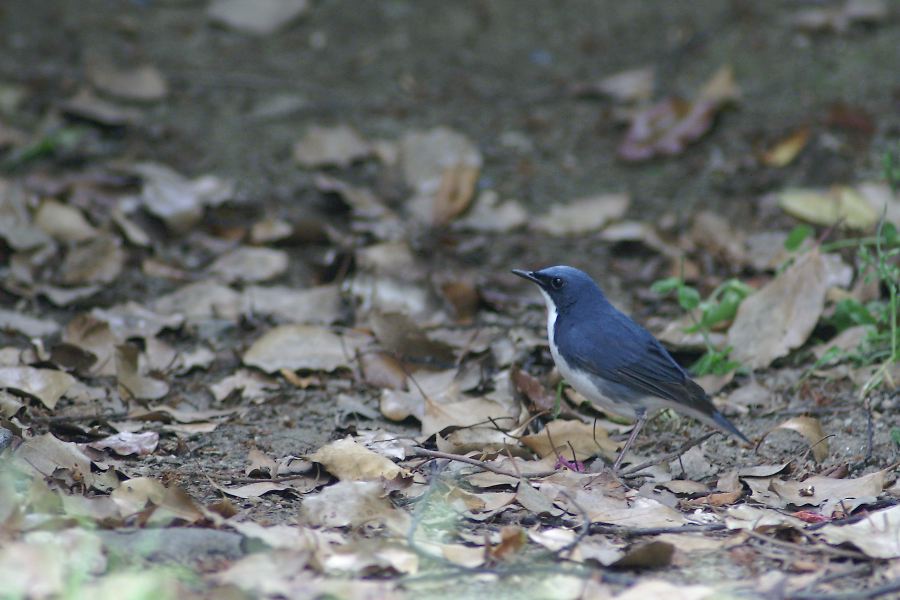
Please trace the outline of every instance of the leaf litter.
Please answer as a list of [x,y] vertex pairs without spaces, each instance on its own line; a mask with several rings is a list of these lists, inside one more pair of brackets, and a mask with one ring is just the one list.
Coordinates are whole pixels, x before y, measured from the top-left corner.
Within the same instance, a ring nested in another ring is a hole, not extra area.
[[[398,595],[415,590],[416,582],[397,578],[446,572],[505,585],[519,567],[586,565],[589,571],[560,571],[533,584],[562,598],[588,594],[691,597],[756,589],[757,581],[688,586],[652,579],[707,552],[764,559],[787,543],[796,555],[829,555],[830,564],[803,568],[826,578],[836,564],[895,559],[895,465],[864,474],[876,464],[871,453],[851,469],[865,448],[845,449],[827,435],[840,435],[833,370],[828,364],[801,378],[775,361],[804,361],[806,349],[828,341],[846,351],[856,346],[826,328],[836,287],[847,291],[861,273],[852,265],[807,244],[799,253],[785,248],[788,231],[751,232],[715,211],[697,212],[681,232],[669,222],[623,221],[633,202],[624,192],[549,203],[532,216],[527,204],[493,188],[493,156],[482,140],[448,127],[409,130],[393,140],[369,138],[361,129],[314,123],[294,138],[293,159],[310,179],[300,192],[323,199],[328,214],[307,238],[299,221],[266,205],[234,224],[231,211],[247,210],[236,183],[213,174],[185,175],[164,163],[110,164],[106,176],[125,179],[82,196],[68,183],[34,197],[15,173],[1,187],[5,293],[20,300],[5,307],[0,432],[9,432],[0,479],[0,521],[13,540],[0,557],[0,571],[26,595],[61,594],[69,565],[46,538],[48,531],[92,560],[82,575],[96,587],[131,580],[102,561],[109,539],[72,525],[80,521],[105,534],[123,529],[229,535],[263,544],[260,552],[228,557],[200,577],[256,595]],[[684,419],[662,414],[616,478],[605,467],[620,446],[623,428],[570,400],[545,352],[542,319],[522,291],[495,274],[495,263],[452,264],[450,249],[493,245],[513,235],[591,241],[617,261],[637,246],[649,276],[680,272],[703,289],[714,289],[725,271],[751,276],[754,290],[716,330],[685,337],[691,319],[662,318],[680,330],[664,340],[692,353],[712,342],[756,373],[732,375],[714,400],[721,408],[766,420],[749,430],[760,443],[755,453],[725,443],[691,442]],[[651,66],[615,75],[578,92],[626,104],[632,120],[619,154],[627,162],[680,154],[707,134],[720,111],[739,97],[733,75],[725,68],[689,101],[670,98],[649,106],[660,74]],[[870,230],[885,209],[890,221],[897,199],[886,185],[873,182],[827,190],[787,189],[777,197],[786,214],[817,224]],[[307,2],[212,3],[206,15],[221,25],[258,36],[275,35],[308,10]],[[90,62],[86,74],[99,93],[127,100],[152,103],[167,98],[169,85],[155,67],[124,68]],[[786,170],[815,149],[802,128],[774,143],[759,161]],[[83,94],[67,110],[105,127],[135,123],[135,116]],[[602,573],[641,574],[626,585],[589,577]],[[869,412],[870,428],[891,427],[888,411]],[[857,22],[878,20],[848,2]],[[37,575],[17,560],[47,566]],[[239,440],[219,449],[224,434]],[[795,587],[800,575],[783,575]]]

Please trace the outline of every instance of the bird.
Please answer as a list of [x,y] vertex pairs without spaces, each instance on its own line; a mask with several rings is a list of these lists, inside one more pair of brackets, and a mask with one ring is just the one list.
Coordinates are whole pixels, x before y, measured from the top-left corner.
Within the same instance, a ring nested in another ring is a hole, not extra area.
[[547,309],[547,332],[550,351],[560,374],[578,392],[599,408],[634,420],[635,424],[627,441],[614,463],[613,472],[618,472],[623,459],[650,415],[660,409],[669,408],[692,417],[723,432],[744,443],[751,443],[713,404],[703,388],[694,381],[652,334],[610,303],[600,288],[588,274],[576,268],[560,265],[533,271],[513,269],[512,273],[536,284],[544,298]]

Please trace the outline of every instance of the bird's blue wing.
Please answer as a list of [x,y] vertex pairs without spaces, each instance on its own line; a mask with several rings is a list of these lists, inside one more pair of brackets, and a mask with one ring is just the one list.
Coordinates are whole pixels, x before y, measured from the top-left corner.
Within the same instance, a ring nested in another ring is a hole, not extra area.
[[572,366],[589,372],[611,382],[625,386],[639,395],[654,396],[706,413],[713,408],[705,393],[687,374],[651,334],[617,310],[615,314],[606,314],[602,320],[588,320],[566,330],[557,332],[560,338],[556,343],[564,344],[567,349]]

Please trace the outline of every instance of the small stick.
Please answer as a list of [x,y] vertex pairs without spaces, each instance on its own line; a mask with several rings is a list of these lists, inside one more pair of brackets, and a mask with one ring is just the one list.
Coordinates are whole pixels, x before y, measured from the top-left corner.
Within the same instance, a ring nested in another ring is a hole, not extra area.
[[[520,479],[522,475],[496,467],[488,463],[462,455],[448,453],[430,450],[418,447],[413,447],[414,456],[424,456],[424,457],[445,459],[470,464],[494,473]],[[525,477],[544,477],[549,476],[557,472],[556,470],[528,473]]]

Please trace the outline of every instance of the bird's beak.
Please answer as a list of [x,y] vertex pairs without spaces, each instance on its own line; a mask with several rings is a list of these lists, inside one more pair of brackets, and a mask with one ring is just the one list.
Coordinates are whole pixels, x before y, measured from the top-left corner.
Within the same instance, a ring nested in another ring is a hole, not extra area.
[[512,273],[518,276],[533,282],[539,285],[542,283],[533,271],[528,271],[517,269],[513,269]]

